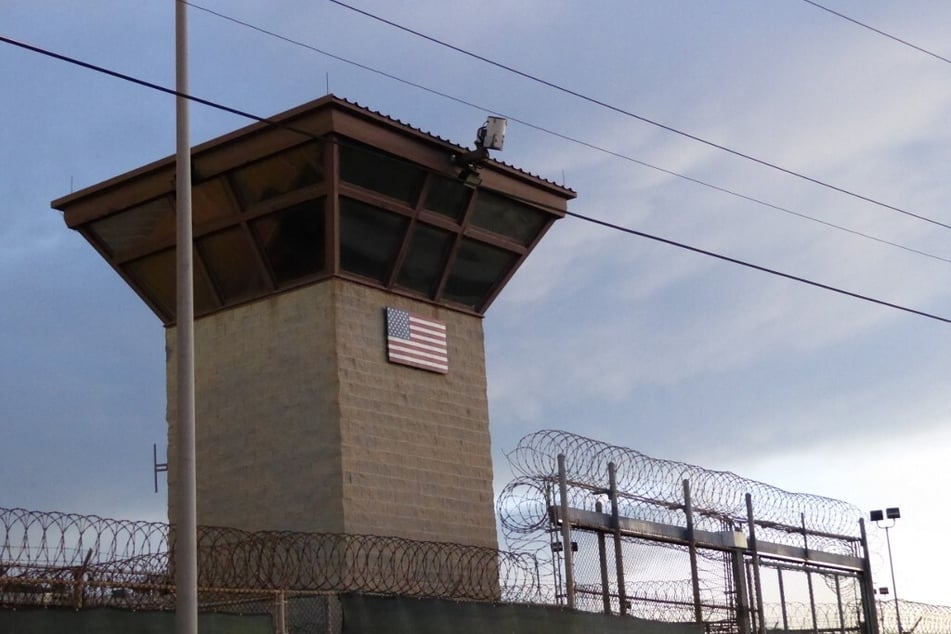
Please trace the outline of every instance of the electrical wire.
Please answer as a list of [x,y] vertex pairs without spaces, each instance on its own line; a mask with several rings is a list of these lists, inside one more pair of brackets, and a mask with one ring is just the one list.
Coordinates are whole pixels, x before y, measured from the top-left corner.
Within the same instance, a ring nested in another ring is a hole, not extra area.
[[944,257],[840,225],[720,186],[673,170],[667,169],[623,153],[613,151],[603,147],[495,110],[378,69],[355,61],[256,25],[185,0],[180,0],[185,4],[195,9],[274,38],[322,55],[349,65],[477,110],[500,116],[524,126],[573,143],[716,191],[841,231],[925,257],[951,264],[951,258]]
[[951,63],[951,59],[916,45],[910,42],[848,16],[811,0],[802,0],[806,3],[859,26],[874,32],[889,39],[946,63]]
[[[680,242],[574,212],[565,212],[567,216],[571,217],[624,233],[648,239],[741,266],[860,300],[942,322],[951,324],[951,319],[854,292],[752,263]],[[0,35],[1,42],[144,87],[187,99],[196,103],[300,134],[311,139],[319,138],[309,132],[294,128],[279,121],[257,115],[166,87],[100,66]]]
[[[172,96],[181,97],[200,104],[262,123],[273,125],[278,125],[278,123],[266,118],[189,94],[152,82],[98,65],[83,61],[79,59],[0,35],[0,41],[35,53],[55,59],[144,87],[165,93]],[[304,135],[310,134],[304,131],[295,130]]]
[[892,205],[777,164],[754,156],[687,132],[584,94],[556,83],[451,44],[439,39],[338,0],[327,0],[332,3],[387,25],[498,68],[552,89],[683,137],[763,166],[860,200],[879,207],[951,230],[951,225],[935,219]]
[[951,319],[935,314],[922,311],[843,289],[795,275],[787,273],[693,246],[592,217],[568,211],[566,215],[614,230],[651,240],[748,268],[780,277],[835,293],[935,320],[951,324]]

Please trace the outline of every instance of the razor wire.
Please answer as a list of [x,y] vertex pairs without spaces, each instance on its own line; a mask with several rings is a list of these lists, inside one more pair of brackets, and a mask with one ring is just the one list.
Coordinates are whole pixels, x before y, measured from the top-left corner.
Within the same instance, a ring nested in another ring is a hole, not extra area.
[[[524,436],[507,456],[516,477],[504,487],[497,501],[497,514],[507,549],[534,552],[541,565],[540,579],[557,587],[563,586],[560,535],[550,510],[562,504],[574,509],[610,513],[609,465],[614,464],[618,514],[624,517],[687,528],[685,481],[689,487],[694,528],[715,532],[744,532],[750,530],[746,496],[750,494],[757,540],[858,557],[862,557],[859,526],[860,510],[847,502],[810,494],[793,493],[728,472],[711,470],[681,462],[652,458],[640,452],[563,431],[545,430]],[[681,582],[679,598],[665,598],[664,584],[689,568],[687,546],[616,534],[620,560],[635,567],[625,573],[625,596],[637,585],[644,600],[635,606],[640,616],[676,621],[692,609],[694,598],[684,593],[690,582]],[[717,550],[696,549],[697,580],[703,587],[699,600],[705,622],[730,618],[729,597],[733,591],[729,557]],[[575,587],[619,585],[614,570],[607,577],[595,567],[593,550],[590,541],[573,557]],[[566,500],[560,498],[558,455],[565,457]],[[572,533],[572,540],[583,541],[584,531]],[[836,580],[819,576],[831,590]],[[612,599],[615,610],[620,597],[616,590]],[[598,604],[583,592],[584,603]]]
[[[276,602],[300,601],[308,619],[325,619],[331,596],[346,592],[518,603],[555,604],[560,602],[551,585],[539,585],[539,561],[531,554],[448,543],[419,541],[396,537],[288,532],[250,532],[227,528],[199,527],[199,602],[202,610],[248,612],[272,611]],[[164,523],[108,519],[97,516],[0,508],[0,609],[28,606],[102,607],[171,610],[175,607],[174,562],[168,545],[173,542],[174,527]],[[658,621],[691,621],[689,579],[629,579],[625,584],[630,614]],[[902,600],[898,602],[907,631],[917,634],[948,634],[951,630],[951,607]],[[770,628],[786,619],[793,629],[812,629],[813,610],[807,604],[788,602],[784,606],[767,603],[763,617]],[[728,622],[728,606],[716,604],[721,588],[711,580],[717,565],[709,561],[700,588],[706,623]],[[820,629],[838,629],[843,608],[851,624],[856,605],[816,604],[815,621]],[[602,586],[581,580],[579,608],[596,611],[602,603]],[[878,604],[884,634],[898,632],[891,601]],[[649,577],[661,574],[665,559],[682,553],[654,554],[658,567],[644,569]],[[648,547],[646,540],[625,539],[625,548]],[[616,599],[619,591],[615,579],[608,592]]]
[[[461,544],[413,540],[400,537],[342,534],[263,531],[249,532],[230,528],[198,527],[199,586],[206,589],[271,591],[354,592],[420,597],[531,602],[539,595],[537,565],[532,555]],[[170,592],[174,581],[174,559],[171,548],[175,527],[164,523],[118,520],[73,514],[0,508],[0,603],[11,588],[83,589],[83,603],[147,600]],[[96,588],[110,588],[108,595],[92,591]]]
[[[929,604],[906,600],[898,600],[903,623],[902,630],[903,634],[948,634],[951,630],[951,606]],[[768,631],[784,630],[784,621],[790,630],[808,631],[813,629],[813,610],[807,603],[793,602],[785,605],[767,604],[764,619]],[[840,629],[839,625],[840,614],[857,614],[861,606],[854,604],[840,606],[833,604],[818,604],[815,609],[815,617],[817,630],[831,630]],[[898,634],[899,630],[895,619],[894,600],[879,602],[880,632],[884,634]]]
[[653,458],[634,450],[563,431],[545,430],[524,436],[507,456],[516,478],[505,487],[498,501],[497,510],[506,538],[524,544],[524,536],[544,529],[558,471],[558,454],[564,455],[569,486],[569,504],[591,510],[599,499],[603,500],[608,484],[608,464],[613,463],[616,468],[618,503],[624,515],[652,521],[681,524],[685,523],[683,481],[689,481],[696,528],[712,530],[737,529],[748,523],[745,495],[749,493],[754,501],[758,534],[781,543],[800,543],[805,530],[814,541],[810,547],[821,546],[835,552],[854,555],[861,510],[847,502],[805,493],[794,493],[726,471],[715,471],[682,462]]

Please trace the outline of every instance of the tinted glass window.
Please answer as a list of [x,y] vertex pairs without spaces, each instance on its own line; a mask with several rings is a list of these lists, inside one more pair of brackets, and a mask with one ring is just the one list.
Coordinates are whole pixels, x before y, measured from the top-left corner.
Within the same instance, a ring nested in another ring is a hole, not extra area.
[[344,270],[382,282],[386,281],[403,240],[408,221],[406,217],[379,209],[351,199],[340,198],[340,266]]
[[426,196],[425,205],[427,209],[459,221],[466,209],[473,190],[464,186],[461,181],[446,178],[432,174]]
[[161,245],[175,243],[176,222],[170,197],[164,196],[107,217],[90,224],[90,228],[103,246],[113,255],[119,255],[140,249],[144,246],[157,244]]
[[390,196],[412,206],[418,196],[424,176],[423,170],[410,163],[384,154],[379,150],[371,149],[349,142],[339,145],[340,169],[340,177],[343,181]]
[[315,142],[282,152],[233,171],[229,177],[239,202],[243,209],[258,203],[323,181],[323,169],[320,144]]
[[[130,262],[122,267],[124,271],[133,281],[138,289],[142,290],[163,315],[166,321],[174,320],[176,311],[176,249],[167,250]],[[199,274],[199,267],[195,266],[193,279],[195,298],[195,313],[206,313],[217,308],[218,304],[211,289],[203,275]]]
[[203,237],[197,241],[197,248],[208,271],[224,303],[231,303],[264,294],[269,288],[254,253],[254,248],[244,230],[239,228],[232,228]]
[[281,285],[321,272],[325,267],[325,253],[326,249],[324,199],[316,199],[255,220],[251,225],[255,238],[264,250],[267,261],[276,281]]
[[192,208],[194,225],[198,226],[209,221],[235,215],[236,211],[235,203],[227,190],[227,185],[224,178],[217,178],[194,186],[192,193]]
[[411,240],[409,250],[400,269],[397,280],[397,285],[428,295],[432,295],[438,282],[441,278],[447,254],[452,243],[453,234],[447,231],[419,223],[415,227]]
[[548,221],[548,217],[542,212],[529,206],[486,191],[480,191],[477,198],[471,220],[473,225],[510,238],[521,244],[526,245],[531,243]]
[[450,275],[443,292],[443,298],[474,308],[478,310],[487,300],[498,284],[511,270],[517,260],[516,254],[470,239],[463,239],[462,243],[453,263]]

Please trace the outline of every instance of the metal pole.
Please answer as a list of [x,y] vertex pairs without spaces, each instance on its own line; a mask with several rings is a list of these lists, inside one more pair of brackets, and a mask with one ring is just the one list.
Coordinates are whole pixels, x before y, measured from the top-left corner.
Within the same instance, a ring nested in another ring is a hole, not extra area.
[[694,606],[694,616],[697,623],[702,623],[702,616],[697,555],[694,526],[691,491],[688,478],[682,481],[684,501],[684,508],[686,519],[687,536],[689,541],[688,550],[691,573],[691,578]]
[[[807,582],[809,594],[811,614],[814,633],[818,634],[818,625],[816,604],[813,584],[811,572],[807,562],[804,566]],[[807,559],[809,555],[808,536],[806,526],[804,513],[801,513],[801,523],[803,534],[804,548]]]
[[187,6],[182,0],[176,0],[175,20],[176,24],[176,89],[179,94],[176,98],[176,200],[177,222],[177,314],[176,318],[178,465],[177,523],[175,537],[176,633],[181,634],[198,634],[197,563],[197,520],[196,497],[194,351],[194,321],[192,245],[191,166],[188,99],[181,95],[188,95]]
[[864,519],[860,517],[859,521],[861,544],[863,551],[863,569],[861,589],[862,601],[865,612],[864,616],[867,623],[868,630],[870,634],[878,634],[879,623],[873,585],[870,560],[870,551],[868,543],[866,528]]
[[614,541],[616,572],[616,577],[618,586],[619,608],[619,614],[624,615],[628,614],[623,558],[623,553],[620,530],[618,496],[616,472],[616,464],[611,461],[608,465],[609,479],[609,492],[611,504],[611,525],[614,530]]
[[[605,614],[611,614],[610,593],[606,556],[606,552],[605,533],[599,530],[597,535],[599,562],[602,586],[602,593],[603,609]],[[603,513],[603,506],[600,500],[595,503],[595,512]]]
[[834,576],[836,597],[841,634],[845,634],[845,616],[841,592],[841,583],[839,574],[835,574]]
[[[274,620],[275,630],[275,634],[287,634],[286,619],[286,602],[285,593],[282,589],[275,594],[275,616]],[[328,623],[329,621],[329,609],[328,611]]]
[[758,612],[758,631],[762,634],[766,634],[765,614],[761,580],[760,561],[758,553],[758,546],[755,531],[755,525],[752,502],[752,498],[750,493],[746,493],[745,498],[749,530],[750,544],[752,551],[752,560],[754,588],[757,612]]
[[777,567],[778,580],[781,608],[783,623],[783,630],[789,630],[788,615],[782,569]]
[[903,631],[900,616],[899,603],[896,585],[895,584],[895,577],[889,533],[889,526],[885,526],[886,540],[888,549],[890,568],[892,583],[892,592],[894,596],[896,619],[898,634],[903,634]]
[[749,634],[751,631],[751,614],[749,600],[748,586],[745,571],[743,548],[734,548],[729,551],[731,557],[732,569],[732,573],[736,589],[735,604],[735,612],[739,634]]
[[755,588],[751,569],[752,567],[749,561],[744,558],[744,566],[746,574],[746,582],[747,592],[751,595],[748,599],[749,603],[749,615],[751,626],[751,632],[758,632],[758,620],[759,615],[753,604],[755,597]]
[[572,610],[575,606],[575,593],[573,569],[573,558],[570,523],[568,513],[566,459],[564,454],[558,454],[559,486],[562,523],[561,530],[563,545],[562,549],[564,560],[567,604]]

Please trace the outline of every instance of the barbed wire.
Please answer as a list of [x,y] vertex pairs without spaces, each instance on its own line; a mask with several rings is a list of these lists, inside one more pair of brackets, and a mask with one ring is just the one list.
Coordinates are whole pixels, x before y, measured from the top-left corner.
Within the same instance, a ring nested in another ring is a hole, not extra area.
[[[902,620],[902,631],[906,634],[946,634],[951,631],[951,606],[934,605],[900,599],[898,602]],[[815,616],[818,629],[838,629],[840,614],[858,614],[860,607],[857,603],[840,605],[827,603],[815,605]],[[801,602],[785,603],[785,618],[790,630],[812,630],[813,611],[809,604]],[[879,603],[878,609],[881,622],[880,630],[883,634],[899,632],[894,610],[894,600]],[[784,607],[778,604],[766,604],[764,619],[768,630],[783,630]]]
[[[757,536],[760,540],[802,546],[804,530],[809,532],[809,547],[835,553],[860,556],[858,521],[862,514],[858,508],[846,502],[812,494],[793,493],[725,471],[715,471],[682,462],[653,458],[634,450],[563,431],[544,430],[524,436],[507,456],[516,477],[504,487],[497,501],[497,513],[508,548],[534,552],[546,562],[549,558],[544,555],[548,540],[544,535],[549,523],[548,510],[557,494],[558,455],[564,455],[568,482],[567,493],[569,506],[593,511],[599,502],[605,504],[608,485],[608,464],[615,464],[619,513],[627,517],[682,526],[686,525],[683,482],[688,480],[693,503],[695,528],[715,531],[740,530],[747,524],[746,493],[751,494],[755,508]],[[716,558],[716,554],[700,553]]]
[[655,512],[676,511],[682,508],[684,480],[689,480],[694,509],[700,519],[707,518],[717,525],[725,519],[742,526],[747,520],[745,496],[749,492],[755,500],[757,520],[791,528],[800,527],[804,516],[807,528],[811,531],[858,537],[858,519],[863,515],[858,508],[844,501],[805,493],[794,493],[726,471],[715,471],[682,462],[653,458],[634,450],[563,431],[544,430],[524,436],[507,456],[514,471],[525,478],[524,483],[550,482],[558,474],[557,457],[565,454],[568,478],[572,485],[593,491],[604,491],[607,482],[608,464],[612,462],[616,465],[618,494],[630,505],[648,505],[658,508]]
[[[248,532],[230,528],[198,527],[199,585],[203,588],[335,592],[355,591],[406,596],[532,602],[539,592],[537,565],[533,555],[453,543],[420,541],[397,537],[289,532]],[[173,586],[174,563],[169,546],[174,527],[163,523],[116,520],[65,513],[28,511],[23,509],[0,509],[0,583],[4,588],[29,584],[55,587],[81,584],[86,590],[107,584],[113,590],[127,586],[130,596],[148,596]],[[92,593],[85,601],[111,598]]]
[[[418,541],[396,537],[286,532],[248,532],[229,528],[199,527],[199,579],[201,608],[215,611],[258,612],[274,610],[277,603],[299,599],[309,619],[329,619],[329,598],[345,592],[541,604],[563,604],[554,584],[542,584],[545,570],[531,553],[506,551],[448,543]],[[174,564],[168,547],[175,528],[163,523],[109,519],[96,516],[0,508],[0,607],[67,606],[78,609],[103,606],[171,611],[175,607]],[[662,579],[672,561],[686,557],[682,551],[659,552],[645,549],[653,543],[637,539],[624,539],[624,549],[645,551],[633,558],[634,568],[651,579],[628,579],[624,586],[628,614],[659,621],[692,621],[690,579]],[[899,604],[906,632],[918,634],[946,634],[951,631],[951,607],[901,600]],[[723,587],[716,579],[718,562],[712,557],[701,568],[700,596],[704,622],[730,624],[732,607],[722,600]],[[789,602],[783,605],[766,603],[763,618],[769,628],[778,625],[784,617],[792,629],[812,629],[813,609],[809,604]],[[858,627],[857,604],[817,603],[814,608],[818,629],[841,629],[843,613],[848,627]],[[593,579],[594,567],[578,567],[578,608],[598,612],[602,610],[604,586]],[[892,601],[879,604],[883,632],[897,632]],[[607,588],[616,610],[619,588],[614,578]]]
[[[539,562],[541,583],[562,586],[561,534],[550,510],[564,503],[571,508],[610,514],[609,464],[614,464],[618,513],[623,517],[687,528],[684,481],[688,482],[692,503],[694,528],[715,532],[750,531],[746,495],[750,494],[757,540],[858,557],[863,556],[859,534],[860,509],[845,502],[820,496],[790,492],[728,472],[711,470],[681,462],[652,458],[639,452],[563,431],[545,430],[524,436],[508,456],[515,478],[504,487],[497,501],[497,514],[508,549],[534,553]],[[700,596],[694,599],[690,580],[676,582],[677,593],[670,595],[670,579],[678,579],[692,567],[687,545],[617,534],[611,537],[618,550],[610,556],[624,571],[624,599],[628,604],[627,611],[641,617],[664,621],[693,620],[696,603],[705,622],[725,622],[732,618],[731,597],[735,591],[731,557],[720,550],[697,548],[695,564]],[[619,609],[619,569],[606,572],[598,566],[598,548],[590,531],[572,530],[574,587],[612,588],[612,610]],[[837,603],[835,596],[858,594],[856,579],[787,565],[789,575],[820,581],[816,596]],[[585,609],[601,609],[604,598],[583,591],[577,605]],[[565,458],[566,500],[561,499],[558,462],[560,454]]]

